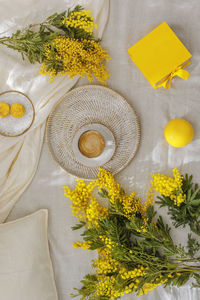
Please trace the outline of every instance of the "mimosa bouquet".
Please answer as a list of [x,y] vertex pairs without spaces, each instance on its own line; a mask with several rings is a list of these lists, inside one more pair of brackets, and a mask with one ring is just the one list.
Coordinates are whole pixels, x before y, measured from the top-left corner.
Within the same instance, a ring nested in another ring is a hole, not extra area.
[[108,60],[109,56],[105,50],[99,44],[100,40],[95,39],[93,33],[93,29],[97,27],[92,16],[91,11],[86,11],[81,6],[77,6],[72,10],[68,9],[68,12],[56,13],[47,18],[45,21],[38,24],[31,25],[27,28],[20,30],[8,37],[4,37],[0,38],[0,44],[4,45],[21,53],[23,59],[28,58],[29,62],[33,64],[37,62],[41,64],[40,72],[44,75],[50,75],[51,82],[56,75],[61,76],[67,73],[71,79],[72,78],[77,75],[83,77],[87,76],[91,82],[95,77],[104,84],[109,77],[109,73],[104,65],[104,61]]
[[[162,174],[154,174],[147,201],[143,205],[140,198],[134,193],[128,196],[108,171],[100,169],[97,180],[86,184],[83,180],[79,180],[75,189],[71,191],[68,186],[64,187],[65,195],[72,200],[72,211],[80,222],[71,229],[76,230],[82,228],[83,241],[74,243],[74,248],[81,248],[89,250],[97,250],[98,258],[92,262],[95,274],[89,274],[81,281],[82,285],[74,296],[81,296],[81,300],[104,300],[117,299],[125,294],[134,293],[138,295],[145,294],[160,285],[167,286],[182,286],[192,277],[194,286],[200,287],[200,258],[198,254],[200,247],[197,239],[190,233],[187,240],[187,247],[174,243],[170,233],[170,227],[163,220],[162,216],[157,216],[153,207],[155,190],[161,194],[159,204],[169,207],[169,213],[173,218],[176,227],[188,224],[194,232],[199,234],[200,198],[200,190],[196,184],[193,188],[192,177],[182,177],[177,169],[173,169],[174,177],[168,177]],[[99,191],[99,195],[108,201],[108,207],[101,205],[93,193],[96,187]],[[192,217],[194,222],[192,226]]]

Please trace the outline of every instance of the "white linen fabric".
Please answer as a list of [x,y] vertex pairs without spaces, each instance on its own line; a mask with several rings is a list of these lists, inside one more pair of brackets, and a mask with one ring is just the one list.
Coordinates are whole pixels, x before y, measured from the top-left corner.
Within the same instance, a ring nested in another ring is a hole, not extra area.
[[[135,109],[141,122],[141,144],[135,158],[116,178],[128,192],[135,191],[145,200],[152,172],[160,171],[171,175],[171,168],[178,167],[182,173],[193,173],[195,181],[200,183],[200,125],[199,121],[200,105],[199,99],[200,81],[200,1],[196,0],[111,0],[109,21],[103,36],[102,44],[109,52],[111,56],[108,66],[112,78],[108,81],[108,87],[112,88],[122,94]],[[89,261],[97,255],[92,251],[73,249],[72,244],[75,240],[80,240],[80,232],[70,230],[76,221],[72,216],[70,202],[63,194],[62,186],[67,184],[72,188],[75,182],[74,178],[60,169],[52,159],[45,144],[38,170],[32,183],[22,196],[21,201],[16,204],[9,217],[10,220],[23,216],[42,207],[47,207],[50,215],[49,239],[59,300],[69,300],[74,287],[81,287],[80,281],[86,273],[93,272]],[[127,49],[165,20],[193,55],[191,64],[187,69],[191,74],[187,82],[177,77],[173,79],[171,89],[167,90],[161,88],[155,91],[134,64],[127,53]],[[164,139],[163,131],[166,124],[169,120],[176,117],[185,118],[193,124],[195,132],[195,137],[193,142],[184,148],[176,149],[169,146]],[[159,287],[148,294],[137,298],[134,294],[124,296],[123,300],[200,300],[200,290],[191,288],[190,284],[180,288],[167,288]],[[179,228],[172,231],[172,236],[177,243],[186,241],[188,229]],[[164,221],[170,223],[169,218],[165,209],[159,209],[159,213],[163,215]],[[78,84],[82,85],[88,82],[81,79]]]
[[[1,69],[0,76],[0,92],[8,90],[17,90],[23,92],[28,95],[34,104],[36,112],[36,116],[34,124],[28,132],[20,137],[12,138],[0,136],[0,222],[4,221],[15,203],[31,181],[36,171],[42,146],[46,119],[53,106],[59,98],[77,83],[78,77],[70,80],[67,76],[56,78],[51,85],[48,78],[39,74],[39,64],[32,65],[27,61],[22,61],[21,55],[15,51],[0,45],[0,65]],[[84,8],[92,10],[93,15],[98,26],[97,37],[101,37],[107,20],[109,8],[109,0],[47,0],[0,0],[0,36],[6,36],[30,24],[38,23],[54,13],[63,11],[73,7],[78,4],[82,5]]]
[[10,300],[34,300],[38,299],[45,300],[58,300],[54,277],[52,265],[49,252],[47,233],[47,228],[48,214],[47,210],[40,210],[35,213],[18,220],[0,225],[0,287],[1,299]]

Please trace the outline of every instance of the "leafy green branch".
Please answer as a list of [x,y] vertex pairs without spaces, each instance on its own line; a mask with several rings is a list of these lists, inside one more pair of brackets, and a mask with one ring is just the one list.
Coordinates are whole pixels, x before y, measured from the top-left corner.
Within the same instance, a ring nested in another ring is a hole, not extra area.
[[177,227],[181,226],[185,227],[188,224],[191,230],[192,231],[198,235],[200,235],[200,190],[198,186],[198,184],[193,184],[192,181],[192,174],[189,178],[187,173],[183,179],[182,189],[185,196],[185,201],[180,204],[180,206],[176,206],[174,203],[169,197],[161,196],[158,197],[159,201],[155,201],[161,206],[159,207],[167,207],[168,209],[168,213],[173,221],[173,225],[177,228]]
[[[9,37],[4,37],[0,38],[0,44],[4,45],[11,49],[16,50],[21,54],[23,61],[27,57],[30,63],[34,64],[35,62],[42,63],[45,59],[45,45],[49,44],[61,33],[68,37],[80,40],[84,39],[91,40],[95,40],[93,34],[87,32],[82,29],[73,27],[68,27],[64,26],[63,21],[66,17],[69,17],[72,12],[80,11],[84,8],[78,5],[72,10],[70,10],[59,13],[55,13],[50,16],[44,21],[40,23],[36,24],[31,24],[26,28],[22,30],[18,30]],[[101,40],[96,40],[98,42]]]

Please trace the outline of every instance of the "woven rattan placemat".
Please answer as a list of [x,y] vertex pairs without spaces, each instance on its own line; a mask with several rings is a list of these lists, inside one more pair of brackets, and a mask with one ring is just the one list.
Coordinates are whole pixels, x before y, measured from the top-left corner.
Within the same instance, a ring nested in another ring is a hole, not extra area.
[[98,168],[87,167],[79,162],[74,154],[72,145],[74,136],[79,129],[86,124],[95,123],[99,123],[105,125],[114,135],[116,143],[116,150],[111,160],[101,167],[102,167],[114,174],[118,173],[121,170],[131,161],[137,151],[140,140],[140,126],[135,112],[122,96],[110,89],[105,87],[94,85],[88,85],[74,89],[63,96],[53,109],[48,119],[46,131],[46,136],[49,148],[50,151],[55,161],[67,172],[79,178],[90,180],[96,179],[98,172]]

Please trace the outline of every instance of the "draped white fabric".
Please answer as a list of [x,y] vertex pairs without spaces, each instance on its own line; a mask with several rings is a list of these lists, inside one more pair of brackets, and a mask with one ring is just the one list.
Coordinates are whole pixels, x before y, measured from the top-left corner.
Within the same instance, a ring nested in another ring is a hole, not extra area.
[[[59,98],[77,83],[78,78],[70,79],[66,76],[55,79],[51,85],[48,78],[39,74],[39,64],[32,65],[26,61],[22,61],[20,54],[3,46],[0,46],[0,65],[1,69],[0,74],[0,91],[13,90],[17,90],[23,92],[28,95],[34,104],[36,112],[36,118],[32,127],[27,133],[20,137],[14,138],[0,137],[0,222],[4,221],[19,197],[30,183],[36,171],[42,146],[46,119],[53,106]],[[95,20],[98,25],[98,29],[97,36],[101,37],[108,17],[109,1],[107,0],[44,0],[0,0],[0,32],[1,36],[8,35],[25,26],[43,21],[47,17],[56,12],[60,12],[79,4],[88,9],[92,10]]]

